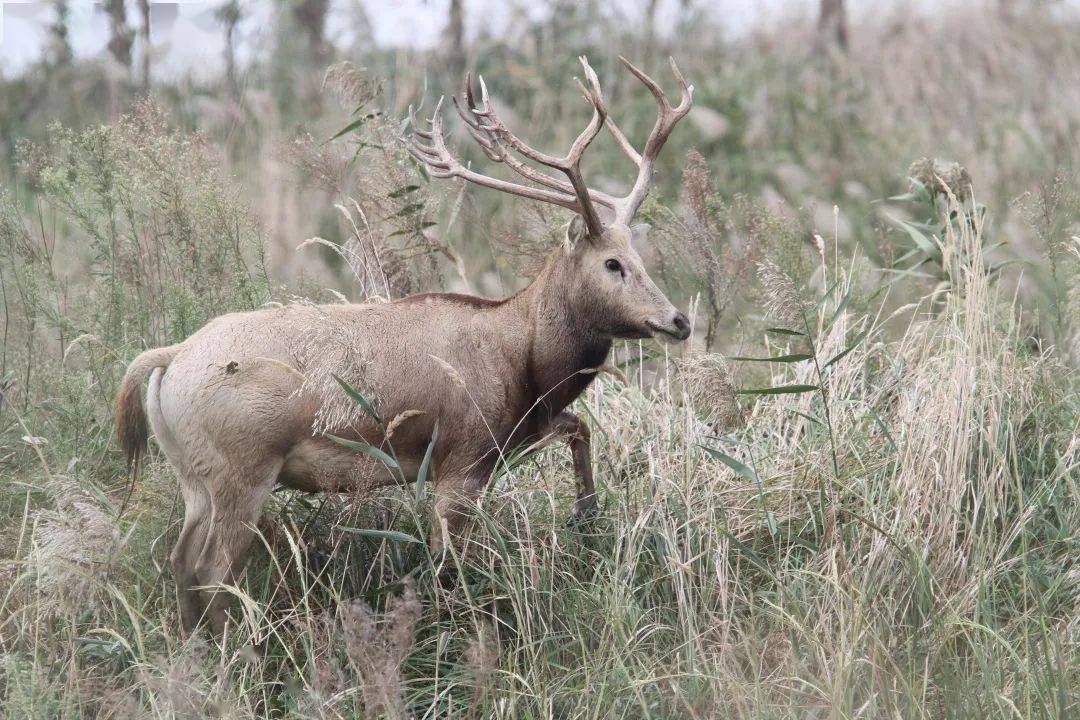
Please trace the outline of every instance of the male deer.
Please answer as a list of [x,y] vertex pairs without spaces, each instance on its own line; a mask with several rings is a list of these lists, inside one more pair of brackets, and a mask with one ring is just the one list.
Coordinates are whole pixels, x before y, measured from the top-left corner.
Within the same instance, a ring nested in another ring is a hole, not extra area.
[[[432,453],[436,518],[430,536],[435,548],[457,531],[506,449],[528,440],[562,435],[570,444],[577,483],[576,514],[589,513],[595,502],[588,427],[565,408],[587,388],[616,338],[688,338],[691,325],[650,279],[632,245],[648,228],[630,224],[650,188],[656,158],[675,125],[691,109],[693,89],[670,61],[682,98],[673,106],[657,83],[625,59],[621,61],[649,90],[657,101],[658,117],[640,154],[608,116],[596,75],[583,57],[584,91],[593,115],[564,158],[547,155],[526,145],[505,126],[493,109],[481,78],[481,103],[476,102],[468,76],[460,115],[488,158],[508,166],[530,184],[519,184],[479,174],[456,160],[444,143],[438,106],[426,131],[416,126],[408,150],[438,178],[455,178],[574,211],[563,246],[555,250],[534,282],[515,295],[499,301],[459,294],[421,294],[382,304],[293,305],[217,317],[182,343],[145,352],[132,361],[120,387],[116,408],[119,441],[131,465],[137,464],[148,438],[146,415],[159,445],[178,475],[185,507],[184,524],[171,555],[183,628],[191,632],[205,615],[215,633],[224,631],[228,597],[212,588],[235,581],[244,564],[263,505],[277,484],[306,491],[345,491],[414,479],[437,422],[440,429]],[[327,413],[328,397],[309,381],[315,366],[329,358],[331,370],[365,392],[383,418],[399,418],[391,440],[401,474],[326,438],[326,431],[385,449],[384,426],[365,413]],[[586,187],[580,168],[583,153],[605,125],[639,170],[628,195],[618,198]],[[565,181],[525,163],[514,154],[565,174]],[[141,389],[150,377],[144,411]]]

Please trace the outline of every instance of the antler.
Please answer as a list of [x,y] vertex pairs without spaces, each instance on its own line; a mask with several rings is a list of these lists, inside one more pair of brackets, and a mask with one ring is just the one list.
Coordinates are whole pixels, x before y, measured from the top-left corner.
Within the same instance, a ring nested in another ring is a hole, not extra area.
[[[491,108],[486,86],[481,76],[482,105],[477,104],[473,93],[471,73],[466,73],[463,95],[466,103],[467,110],[463,108],[455,96],[453,100],[456,109],[472,136],[479,144],[488,158],[497,162],[502,162],[523,177],[531,181],[568,194],[575,194],[573,184],[544,173],[522,162],[511,154],[503,137],[511,136],[518,147],[528,147],[510,133]],[[614,206],[614,198],[607,194],[589,188],[589,196],[593,202],[613,210]],[[582,88],[584,94],[588,97],[587,92]]]
[[[464,166],[447,151],[442,134],[440,110],[441,99],[430,121],[430,131],[423,131],[415,121],[415,115],[409,110],[415,133],[407,145],[412,155],[428,166],[435,177],[459,177],[477,184],[532,199],[551,203],[574,210],[582,216],[591,235],[598,236],[604,231],[593,200],[610,208],[615,202],[608,196],[589,190],[582,177],[580,165],[584,152],[603,127],[607,112],[595,73],[582,55],[581,61],[588,87],[579,85],[593,109],[592,119],[575,140],[564,157],[555,157],[533,149],[510,132],[491,106],[484,81],[480,77],[482,105],[477,107],[467,75],[465,98],[473,118],[469,118],[455,99],[455,103],[471,134],[489,159],[505,163],[520,175],[547,188],[538,188],[505,181],[478,173]],[[507,145],[516,152],[540,164],[560,170],[567,176],[569,183],[554,178],[519,161],[507,152]],[[429,141],[430,145],[420,144],[415,137]]]
[[[577,201],[573,196],[505,181],[478,173],[462,165],[447,149],[442,133],[442,124],[440,114],[442,100],[441,98],[429,123],[430,129],[426,131],[420,128],[410,107],[410,119],[414,132],[414,137],[410,139],[407,145],[409,151],[416,159],[427,165],[432,176],[440,178],[458,177],[483,186],[540,201],[551,203],[574,210],[578,209]],[[415,137],[428,141],[431,145],[425,145],[417,141]]]
[[634,184],[628,195],[615,200],[615,222],[626,225],[630,223],[651,188],[655,160],[675,125],[687,115],[693,104],[693,86],[688,84],[676,64],[674,58],[669,58],[671,70],[681,88],[681,98],[678,106],[672,106],[661,88],[655,81],[621,55],[618,60],[647,87],[656,100],[658,108],[657,118],[642,152],[638,153],[610,117],[606,117],[605,123],[622,150],[638,167],[638,174]]
[[[671,69],[682,91],[678,106],[672,106],[661,88],[655,81],[623,57],[618,58],[652,93],[658,105],[657,119],[642,152],[638,153],[608,114],[597,77],[585,57],[580,56],[585,82],[578,81],[581,91],[594,110],[592,118],[563,157],[555,157],[532,148],[511,132],[493,109],[484,80],[480,76],[481,103],[477,103],[473,92],[471,74],[466,75],[463,96],[465,108],[453,97],[455,107],[471,135],[489,159],[506,165],[523,178],[542,187],[519,184],[478,173],[463,165],[448,150],[442,137],[441,98],[429,122],[429,131],[420,127],[411,108],[409,113],[415,135],[407,142],[412,155],[427,166],[434,177],[458,177],[476,184],[531,199],[554,204],[575,211],[583,217],[591,235],[599,236],[604,228],[595,206],[602,206],[613,213],[615,223],[628,225],[649,192],[656,158],[675,125],[688,113],[692,105],[693,86],[688,84],[671,58]],[[623,151],[638,166],[638,174],[628,195],[618,198],[586,187],[579,165],[584,153],[605,124]],[[519,160],[511,151],[537,163],[561,171],[568,180],[554,177]]]

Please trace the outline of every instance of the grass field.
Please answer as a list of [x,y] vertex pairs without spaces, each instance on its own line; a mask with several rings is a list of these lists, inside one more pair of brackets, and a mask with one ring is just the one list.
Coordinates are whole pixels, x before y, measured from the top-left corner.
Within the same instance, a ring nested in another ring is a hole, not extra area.
[[[522,285],[567,218],[421,175],[398,144],[408,100],[455,84],[439,55],[339,48],[296,63],[285,9],[275,21],[274,43],[238,80],[160,82],[146,102],[133,79],[111,89],[118,111],[94,99],[105,70],[93,61],[39,65],[3,82],[0,265],[4,317],[0,407],[0,716],[10,718],[1068,718],[1080,715],[1080,406],[1076,368],[1080,264],[1080,194],[1077,190],[1080,54],[1075,16],[1035,9],[1008,19],[974,6],[939,19],[855,20],[846,52],[814,50],[812,26],[791,21],[730,42],[701,20],[678,44],[620,23],[599,4],[575,11],[636,53],[676,51],[704,111],[666,152],[659,187],[642,212],[653,226],[649,270],[695,322],[688,344],[619,343],[605,372],[572,408],[590,424],[601,511],[589,522],[567,525],[574,487],[568,451],[556,446],[500,464],[465,541],[446,558],[427,551],[431,498],[423,486],[359,496],[276,492],[261,523],[253,562],[233,593],[236,621],[224,639],[181,635],[168,556],[183,514],[175,477],[158,452],[130,479],[114,441],[110,406],[125,365],[143,349],[181,340],[218,313],[280,302],[337,302],[442,288],[502,294]],[[653,112],[619,83],[608,45],[555,14],[522,30],[536,48],[480,37],[467,52],[503,88],[516,120],[555,147],[580,127],[573,111],[548,124],[544,113],[570,102],[569,60],[587,50],[630,134],[642,132]],[[601,147],[590,171],[602,184],[625,173],[614,145]]]

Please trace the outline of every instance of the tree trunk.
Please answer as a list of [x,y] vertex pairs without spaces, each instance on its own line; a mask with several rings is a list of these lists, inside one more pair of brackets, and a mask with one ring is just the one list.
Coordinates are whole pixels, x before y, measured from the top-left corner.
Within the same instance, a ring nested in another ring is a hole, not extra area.
[[216,17],[223,25],[225,37],[224,57],[226,78],[230,91],[234,97],[239,97],[239,88],[236,63],[235,48],[236,29],[241,18],[241,11],[239,0],[230,0],[217,10]]
[[313,67],[324,65],[329,54],[329,49],[325,40],[325,30],[326,18],[329,7],[329,0],[300,0],[293,5],[293,13],[296,20],[307,36],[309,56]]
[[54,19],[48,30],[48,39],[46,55],[48,65],[55,67],[70,65],[73,58],[73,52],[70,42],[68,25],[70,18],[70,10],[67,0],[57,0],[53,3],[55,12]]
[[450,0],[447,28],[445,32],[448,47],[447,56],[447,61],[453,77],[457,77],[464,74],[466,67],[466,61],[464,32],[464,0]]
[[150,7],[149,0],[137,0],[141,18],[141,43],[142,47],[141,54],[141,81],[144,91],[148,92],[150,87],[151,50],[150,27]]
[[109,17],[110,39],[107,46],[114,59],[125,68],[131,68],[131,51],[134,39],[132,30],[127,24],[125,0],[107,0],[104,8]]
[[654,60],[654,56],[656,52],[656,16],[659,4],[659,0],[648,0],[646,7],[644,20],[645,30],[645,44],[643,57],[645,65],[642,67],[648,67]]
[[818,26],[820,38],[824,45],[834,45],[842,51],[846,51],[848,47],[848,35],[845,0],[821,0]]

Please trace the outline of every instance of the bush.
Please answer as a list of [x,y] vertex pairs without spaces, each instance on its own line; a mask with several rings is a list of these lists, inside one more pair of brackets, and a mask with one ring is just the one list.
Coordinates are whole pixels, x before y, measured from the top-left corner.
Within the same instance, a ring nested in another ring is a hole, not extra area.
[[[262,263],[262,239],[258,226],[233,185],[220,172],[214,153],[202,137],[170,129],[158,108],[146,102],[116,124],[77,132],[54,125],[48,144],[23,146],[24,163],[30,180],[38,188],[52,214],[49,226],[41,214],[31,230],[11,195],[0,201],[0,248],[5,286],[14,290],[5,296],[9,335],[21,341],[5,345],[3,375],[19,383],[6,394],[6,403],[25,411],[59,390],[72,399],[61,404],[81,420],[49,439],[56,445],[79,427],[96,426],[109,429],[110,400],[127,362],[144,349],[179,342],[221,312],[259,307],[269,299],[269,282]],[[78,443],[65,449],[86,458],[87,446]],[[47,419],[30,414],[24,421],[33,426]]]

